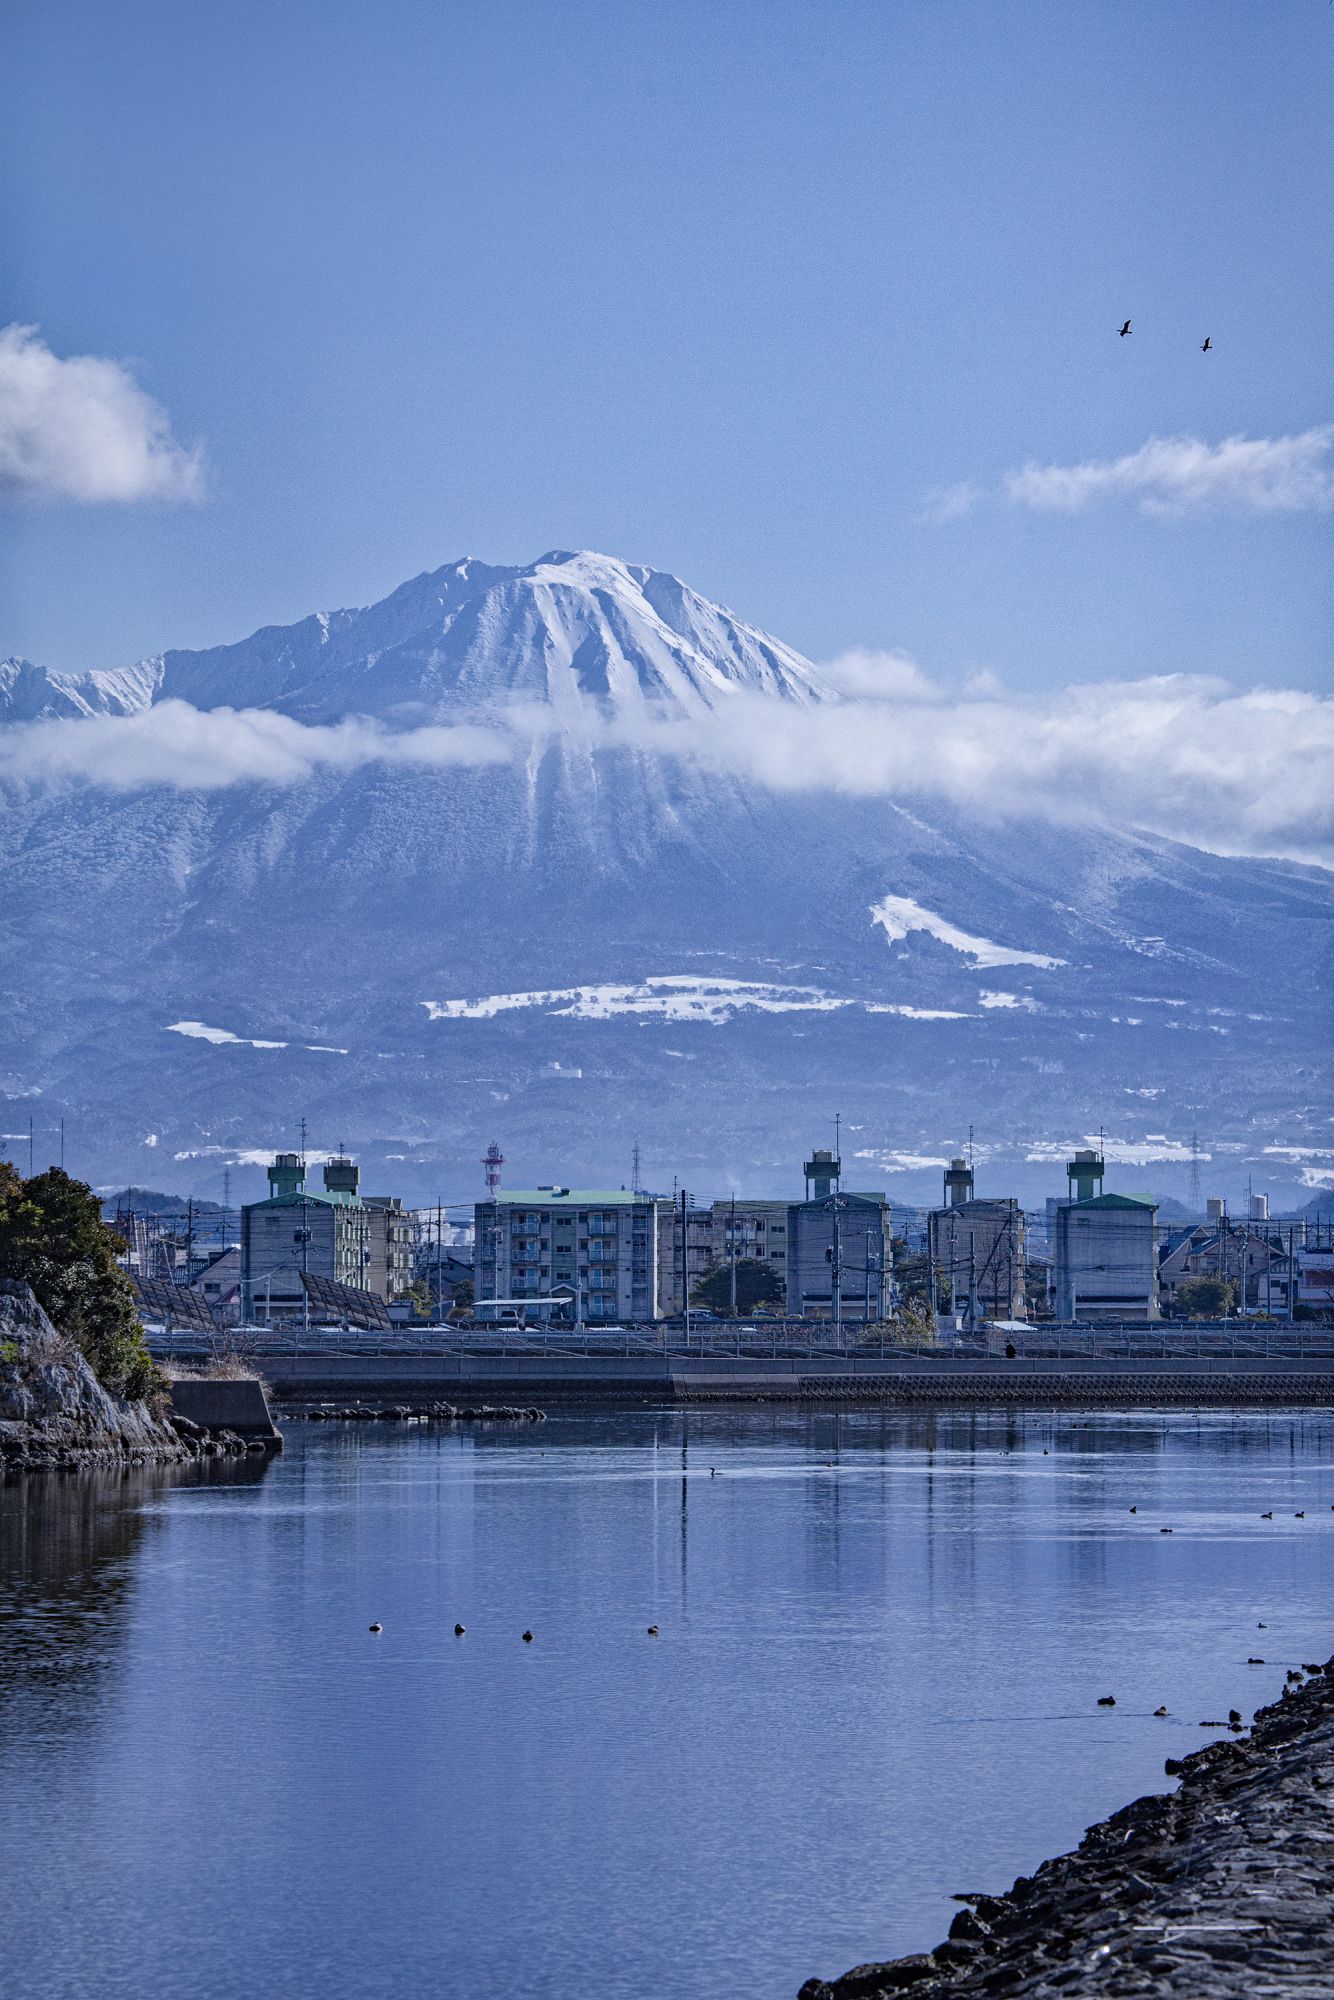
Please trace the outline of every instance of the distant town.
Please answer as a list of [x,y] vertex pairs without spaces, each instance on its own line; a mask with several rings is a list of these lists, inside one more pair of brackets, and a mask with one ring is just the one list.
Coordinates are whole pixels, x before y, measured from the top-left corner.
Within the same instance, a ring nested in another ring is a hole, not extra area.
[[1117,1326],[1180,1319],[1287,1321],[1334,1316],[1334,1217],[1271,1218],[1265,1195],[1249,1195],[1242,1215],[1207,1197],[1200,1216],[1164,1222],[1151,1195],[1104,1190],[1105,1160],[1098,1148],[1075,1149],[1065,1165],[1066,1190],[1034,1212],[1012,1198],[977,1194],[973,1163],[961,1155],[946,1165],[938,1207],[908,1208],[879,1191],[846,1187],[837,1153],[817,1148],[801,1163],[801,1199],[695,1198],[684,1189],[668,1195],[633,1187],[587,1189],[553,1183],[517,1191],[502,1185],[503,1155],[494,1143],[482,1162],[486,1193],[475,1201],[408,1210],[397,1196],[362,1192],[357,1162],[342,1152],[311,1168],[300,1152],[277,1153],[268,1169],[268,1198],[231,1209],[151,1198],[128,1189],[108,1203],[146,1318],[177,1326],[349,1330],[431,1322],[503,1328],[602,1328],[744,1320],[806,1322],[853,1330],[887,1326],[916,1338],[1042,1322]]

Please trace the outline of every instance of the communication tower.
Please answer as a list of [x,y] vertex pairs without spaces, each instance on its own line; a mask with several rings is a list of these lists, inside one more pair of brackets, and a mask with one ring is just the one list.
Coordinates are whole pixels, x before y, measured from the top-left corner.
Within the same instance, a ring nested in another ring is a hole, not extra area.
[[1193,1215],[1198,1215],[1201,1205],[1200,1151],[1198,1132],[1192,1129],[1190,1145],[1190,1164],[1188,1194],[1189,1207]]

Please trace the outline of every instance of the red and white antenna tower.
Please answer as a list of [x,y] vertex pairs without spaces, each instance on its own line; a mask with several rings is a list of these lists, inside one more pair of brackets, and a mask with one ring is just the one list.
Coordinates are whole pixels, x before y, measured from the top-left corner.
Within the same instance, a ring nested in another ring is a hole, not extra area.
[[497,1142],[491,1141],[482,1162],[489,1199],[494,1200],[498,1194],[501,1182],[501,1170],[504,1164],[504,1156]]

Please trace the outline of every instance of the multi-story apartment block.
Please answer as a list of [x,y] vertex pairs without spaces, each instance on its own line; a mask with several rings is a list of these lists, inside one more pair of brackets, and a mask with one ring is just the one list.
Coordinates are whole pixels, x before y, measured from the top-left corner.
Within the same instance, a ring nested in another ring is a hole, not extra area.
[[665,1317],[683,1312],[682,1269],[683,1235],[687,1276],[691,1293],[709,1271],[747,1260],[768,1265],[785,1289],[787,1266],[788,1201],[727,1197],[705,1206],[685,1209],[684,1223],[680,1204],[661,1198],[658,1203],[658,1313]]
[[952,1312],[963,1315],[970,1325],[981,1319],[1011,1320],[1026,1317],[1024,1218],[1017,1201],[1007,1198],[975,1199],[973,1191],[973,1169],[963,1157],[951,1160],[944,1177],[945,1206],[931,1211],[928,1220],[929,1287],[933,1309],[947,1299]]
[[410,1224],[397,1197],[360,1197],[358,1168],[350,1159],[336,1155],[325,1164],[322,1189],[308,1185],[304,1161],[295,1153],[277,1155],[268,1171],[270,1194],[268,1200],[245,1205],[241,1211],[241,1268],[243,1315],[267,1321],[294,1317],[306,1311],[303,1277],[319,1278],[388,1300],[411,1284]]
[[533,1300],[568,1294],[577,1317],[591,1322],[653,1319],[657,1294],[657,1204],[652,1196],[628,1191],[575,1190],[552,1186],[529,1191],[503,1192],[475,1206],[475,1292],[478,1305],[497,1299]]
[[835,1188],[817,1198],[789,1205],[787,1228],[787,1310],[790,1316],[871,1323],[884,1319],[892,1306],[893,1249],[889,1202],[882,1193],[843,1193]]

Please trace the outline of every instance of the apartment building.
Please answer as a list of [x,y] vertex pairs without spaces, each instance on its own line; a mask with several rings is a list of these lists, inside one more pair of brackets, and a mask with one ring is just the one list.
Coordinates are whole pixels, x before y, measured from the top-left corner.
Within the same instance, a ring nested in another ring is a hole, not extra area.
[[576,1190],[554,1185],[527,1191],[504,1191],[475,1205],[474,1285],[477,1302],[550,1298],[556,1291],[568,1292],[576,1317],[592,1323],[653,1319],[658,1291],[657,1203],[652,1196],[625,1190]]

